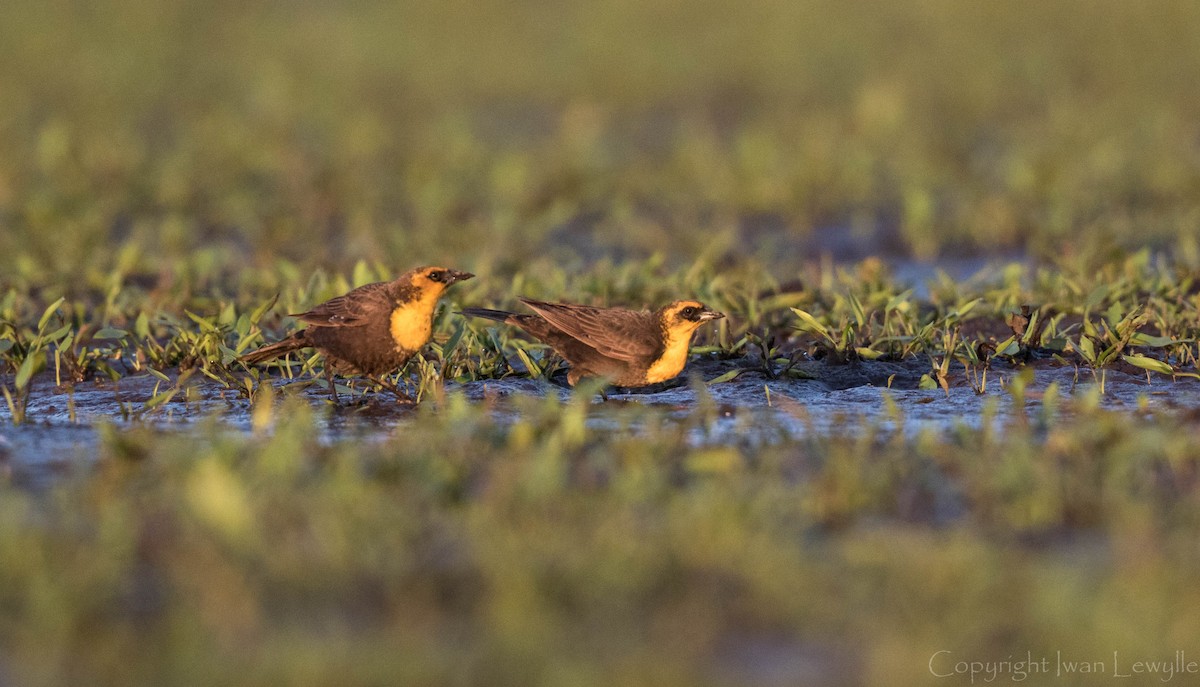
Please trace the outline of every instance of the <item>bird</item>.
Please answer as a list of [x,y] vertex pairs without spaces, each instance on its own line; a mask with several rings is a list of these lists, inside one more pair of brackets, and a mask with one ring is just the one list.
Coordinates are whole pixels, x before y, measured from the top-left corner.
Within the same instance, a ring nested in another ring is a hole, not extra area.
[[388,389],[402,399],[408,397],[380,376],[402,368],[431,337],[433,315],[439,298],[450,285],[475,277],[472,273],[435,266],[423,266],[412,269],[391,281],[366,284],[322,303],[303,313],[291,315],[308,326],[275,343],[264,346],[242,356],[239,360],[248,365],[259,364],[303,348],[314,348],[325,357],[325,373],[334,402],[339,402],[332,375],[362,375]]
[[701,324],[726,316],[694,300],[677,300],[655,311],[597,307],[566,303],[555,303],[525,298],[519,298],[534,314],[521,314],[484,308],[465,308],[460,313],[514,325],[551,347],[571,365],[566,381],[573,387],[583,378],[600,377],[619,387],[640,387],[672,379],[682,371],[686,363],[692,335]]

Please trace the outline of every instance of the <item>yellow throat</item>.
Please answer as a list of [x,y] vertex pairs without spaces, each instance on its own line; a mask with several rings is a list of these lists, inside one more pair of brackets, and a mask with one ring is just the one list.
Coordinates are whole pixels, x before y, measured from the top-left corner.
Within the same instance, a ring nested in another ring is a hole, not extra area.
[[667,332],[667,340],[664,353],[647,369],[646,383],[655,383],[672,379],[680,373],[686,364],[690,343],[694,328],[689,328],[685,332],[670,328]]
[[417,299],[397,304],[390,317],[390,332],[397,349],[414,353],[429,341],[432,330],[432,318],[439,294],[430,289],[422,292]]

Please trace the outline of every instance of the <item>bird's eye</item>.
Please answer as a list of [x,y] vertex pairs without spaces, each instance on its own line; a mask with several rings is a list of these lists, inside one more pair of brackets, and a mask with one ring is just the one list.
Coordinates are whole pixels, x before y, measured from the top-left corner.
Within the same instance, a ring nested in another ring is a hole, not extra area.
[[428,277],[431,281],[439,282],[443,281],[444,277],[444,272],[440,271],[434,271],[429,274]]
[[682,314],[685,318],[689,318],[693,317],[696,313],[696,308],[688,306],[682,310]]

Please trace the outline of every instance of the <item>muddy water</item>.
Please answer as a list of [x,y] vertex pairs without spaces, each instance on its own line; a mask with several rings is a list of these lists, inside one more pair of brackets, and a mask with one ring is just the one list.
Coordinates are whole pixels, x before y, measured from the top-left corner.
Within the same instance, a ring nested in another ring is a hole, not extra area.
[[[917,389],[919,378],[932,367],[925,359],[899,363],[860,363],[836,366],[809,360],[796,366],[803,378],[770,376],[762,372],[759,360],[694,360],[684,379],[636,392],[618,390],[594,401],[588,422],[595,428],[630,429],[629,416],[645,405],[696,427],[691,439],[698,444],[735,442],[743,446],[793,439],[807,434],[851,431],[846,426],[868,421],[886,430],[913,433],[929,428],[944,430],[958,425],[977,426],[988,420],[999,423],[1041,413],[1040,392],[1055,381],[1067,396],[1093,384],[1090,375],[1068,368],[1038,367],[1023,408],[1016,409],[1004,386],[1017,370],[993,369],[986,393],[978,395],[960,375],[948,392]],[[97,422],[112,422],[119,426],[148,426],[168,431],[210,432],[209,418],[218,417],[220,426],[231,431],[250,431],[250,403],[235,391],[202,378],[188,382],[185,392],[147,413],[144,408],[157,391],[169,387],[150,375],[130,376],[115,382],[83,383],[70,390],[56,388],[49,374],[36,377],[24,424],[15,427],[7,407],[0,402],[0,467],[36,470],[92,459],[98,441]],[[309,398],[319,412],[320,431],[328,441],[382,439],[411,419],[412,411],[387,394],[362,393],[338,408],[327,403],[323,384],[312,380],[275,381],[277,389]],[[1137,408],[1143,396],[1149,406],[1200,407],[1200,384],[1146,378],[1133,370],[1108,372],[1104,406]],[[508,378],[446,386],[449,393],[461,393],[472,402],[486,402],[498,422],[513,422],[521,417],[521,398],[555,396],[566,402],[572,391],[543,380]],[[928,284],[944,274],[955,280],[993,281],[1014,258],[944,259],[934,263],[890,260],[889,267],[898,281],[912,285],[919,298],[928,293]],[[817,245],[814,250],[840,261],[865,256],[855,252],[845,254]],[[707,386],[703,383],[736,368],[744,372],[733,381]]]
[[[755,359],[734,360],[693,360],[683,380],[642,390],[616,390],[593,400],[588,422],[593,429],[637,431],[637,408],[652,407],[672,420],[689,421],[690,440],[697,444],[735,444],[746,448],[815,434],[852,431],[864,420],[884,430],[914,434],[927,430],[941,431],[1042,418],[1043,392],[1054,383],[1063,399],[1095,391],[1096,382],[1089,371],[1039,362],[1025,368],[1028,381],[1020,403],[1010,389],[1021,368],[1000,365],[989,371],[985,393],[977,393],[959,367],[948,391],[917,389],[920,377],[931,368],[927,359],[901,363],[865,362],[837,365],[805,360],[794,369],[805,378],[768,376]],[[125,378],[116,383],[84,383],[69,391],[55,389],[50,378],[36,378],[24,425],[14,426],[7,408],[0,409],[0,461],[10,470],[52,474],[56,467],[90,459],[99,439],[96,423],[106,421],[121,426],[148,426],[168,431],[201,432],[212,430],[207,419],[216,415],[230,431],[250,431],[250,403],[237,393],[209,380],[190,381],[176,397],[150,412],[141,411],[158,388],[158,380],[146,375]],[[275,381],[278,389],[307,398],[317,407],[321,433],[328,441],[384,439],[412,418],[412,409],[396,402],[390,394],[361,391],[337,408],[328,403],[324,386],[311,380]],[[1133,412],[1200,409],[1200,382],[1147,376],[1132,368],[1107,370],[1101,406]],[[567,402],[573,392],[543,379],[512,378],[447,385],[447,392],[461,394],[471,402],[486,403],[498,423],[518,421],[523,399],[553,395]],[[709,385],[702,384],[736,368],[742,373],[731,381]]]

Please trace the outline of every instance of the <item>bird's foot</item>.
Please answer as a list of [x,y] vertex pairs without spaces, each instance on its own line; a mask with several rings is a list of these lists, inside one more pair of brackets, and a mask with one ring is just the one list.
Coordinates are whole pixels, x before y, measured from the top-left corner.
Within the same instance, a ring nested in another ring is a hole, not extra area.
[[403,405],[416,405],[416,400],[406,391],[402,390],[395,384],[376,376],[373,376],[369,379],[393,394],[397,397],[399,403]]

